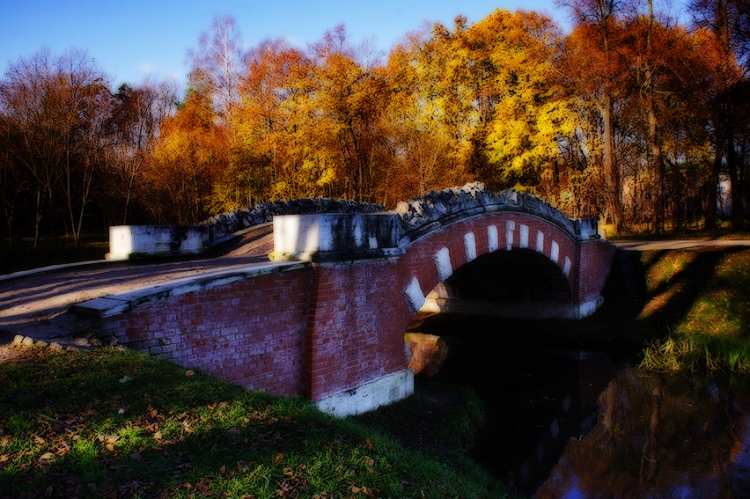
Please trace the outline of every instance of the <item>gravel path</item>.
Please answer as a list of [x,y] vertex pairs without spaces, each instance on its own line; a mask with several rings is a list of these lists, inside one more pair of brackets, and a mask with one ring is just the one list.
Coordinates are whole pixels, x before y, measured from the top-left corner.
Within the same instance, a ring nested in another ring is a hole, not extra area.
[[704,239],[691,239],[687,240],[674,240],[652,241],[620,240],[612,241],[619,249],[624,249],[641,251],[658,250],[704,249],[730,247],[741,247],[750,246],[750,240],[724,240],[718,239],[714,240]]

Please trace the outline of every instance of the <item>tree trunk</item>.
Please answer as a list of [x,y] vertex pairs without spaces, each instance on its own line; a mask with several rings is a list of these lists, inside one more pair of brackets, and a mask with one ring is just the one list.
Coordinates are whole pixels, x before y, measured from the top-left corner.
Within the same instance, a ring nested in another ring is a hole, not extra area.
[[715,142],[716,147],[711,176],[706,186],[707,190],[707,203],[704,221],[704,225],[706,229],[716,228],[718,198],[717,194],[719,183],[719,176],[722,164],[723,154],[722,141],[717,139]]
[[607,204],[607,210],[610,215],[618,233],[622,233],[625,229],[622,203],[620,197],[620,191],[619,174],[614,156],[614,151],[612,119],[612,106],[611,97],[606,93],[598,103],[599,110],[602,118],[604,131],[603,142],[603,170],[605,190],[605,197]]
[[738,169],[740,165],[738,164],[736,151],[734,143],[734,130],[729,131],[727,141],[727,164],[730,176],[731,186],[731,225],[733,230],[741,230],[743,223],[743,205],[742,186],[740,181],[740,177]]

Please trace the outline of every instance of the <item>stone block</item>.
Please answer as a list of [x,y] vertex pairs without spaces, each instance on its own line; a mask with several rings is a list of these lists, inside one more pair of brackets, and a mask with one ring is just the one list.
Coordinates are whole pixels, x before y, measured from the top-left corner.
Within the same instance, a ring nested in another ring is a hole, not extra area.
[[112,260],[119,260],[148,257],[170,256],[188,254],[198,254],[206,251],[209,247],[210,238],[209,227],[205,225],[188,226],[184,225],[171,225],[157,226],[151,225],[135,226],[126,225],[110,227],[110,251],[105,258]]
[[404,252],[398,248],[399,230],[400,226],[397,215],[388,213],[329,213],[312,215],[286,215],[274,217],[274,258],[321,262],[326,261],[346,261],[397,256]]

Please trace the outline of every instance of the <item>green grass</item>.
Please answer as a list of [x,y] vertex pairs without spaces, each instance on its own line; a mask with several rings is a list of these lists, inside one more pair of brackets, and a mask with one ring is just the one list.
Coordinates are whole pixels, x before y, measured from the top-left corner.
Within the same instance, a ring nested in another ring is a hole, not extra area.
[[11,243],[6,239],[0,240],[0,274],[5,274],[54,265],[93,260],[103,260],[105,255],[109,250],[108,235],[89,235],[81,238],[77,247],[71,237],[62,237],[55,241],[47,239],[40,240],[37,247],[33,247],[33,241],[27,239],[15,240]]
[[[363,418],[337,419],[322,413],[305,400],[278,398],[261,393],[248,391],[198,372],[187,371],[169,362],[114,349],[58,354],[31,348],[26,357],[0,366],[0,497],[228,497],[239,498],[304,497],[317,498],[366,497],[418,498],[425,497],[505,497],[497,482],[464,458],[434,458],[429,452],[408,449],[376,430],[378,425]],[[467,427],[458,431],[460,443],[446,445],[462,449],[473,430]],[[405,417],[402,425],[416,424]]]

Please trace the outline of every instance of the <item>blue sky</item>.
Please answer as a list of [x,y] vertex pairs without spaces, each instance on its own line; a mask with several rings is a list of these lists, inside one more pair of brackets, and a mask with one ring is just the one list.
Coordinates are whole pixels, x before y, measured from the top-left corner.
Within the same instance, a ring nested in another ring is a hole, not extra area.
[[378,48],[386,52],[408,32],[419,28],[424,21],[440,21],[450,26],[456,15],[463,14],[472,22],[478,21],[497,8],[545,11],[561,23],[566,15],[555,7],[552,0],[467,0],[463,2],[440,0],[213,0],[0,0],[0,67],[4,74],[9,64],[48,45],[56,56],[71,48],[86,49],[98,66],[111,76],[115,87],[123,82],[138,83],[149,73],[159,78],[173,77],[183,84],[187,73],[186,53],[189,48],[197,48],[200,32],[209,30],[212,19],[216,14],[235,16],[247,48],[267,38],[286,38],[296,45],[302,46],[320,40],[325,31],[343,23],[355,44],[375,36]]

